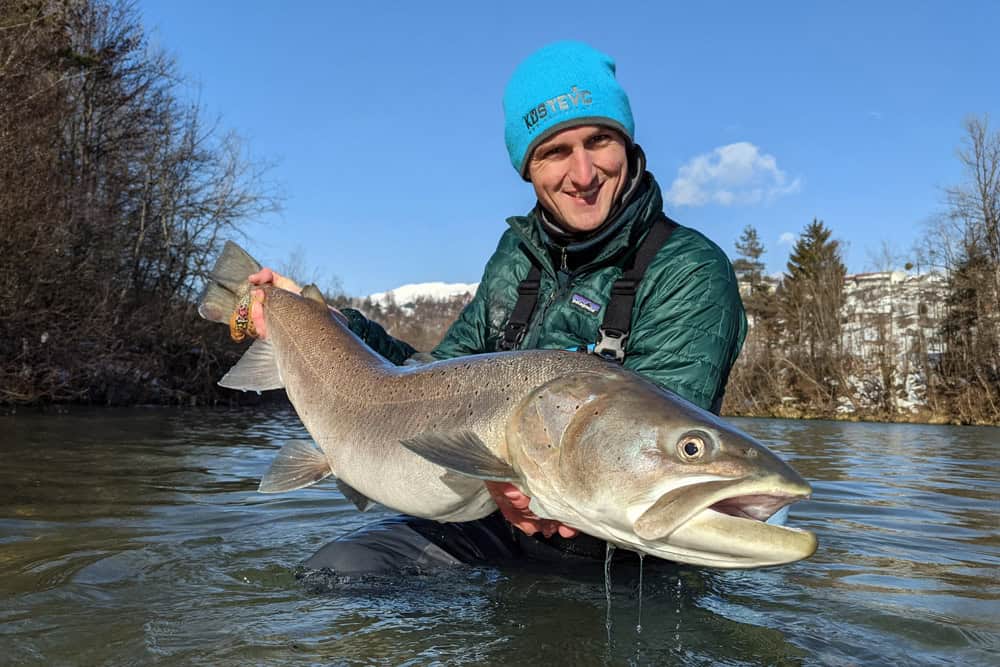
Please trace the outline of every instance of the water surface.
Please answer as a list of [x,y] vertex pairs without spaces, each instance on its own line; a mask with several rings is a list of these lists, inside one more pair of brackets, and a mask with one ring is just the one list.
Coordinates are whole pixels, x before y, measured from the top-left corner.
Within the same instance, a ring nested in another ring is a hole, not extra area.
[[606,598],[603,561],[590,568],[464,568],[399,578],[295,578],[297,564],[334,537],[380,517],[378,512],[361,515],[330,483],[277,497],[256,494],[258,479],[285,438],[306,437],[295,413],[159,409],[71,410],[66,414],[31,414],[0,418],[0,661],[5,664],[170,665],[319,664],[496,664],[510,662],[592,665],[860,665],[931,664],[992,665],[1000,663],[1000,429],[769,420],[735,420],[787,459],[815,486],[813,499],[793,506],[790,523],[818,533],[820,549],[809,561],[765,570],[727,572],[645,561],[639,624],[639,569],[627,563],[611,569],[610,605]]

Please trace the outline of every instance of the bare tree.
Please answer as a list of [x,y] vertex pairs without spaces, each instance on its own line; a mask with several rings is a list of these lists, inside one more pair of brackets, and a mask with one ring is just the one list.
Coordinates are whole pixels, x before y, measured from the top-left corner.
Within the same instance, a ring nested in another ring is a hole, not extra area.
[[333,302],[344,296],[344,291],[342,283],[338,276],[327,271],[310,264],[305,248],[300,245],[294,248],[286,260],[278,264],[278,273],[290,278],[302,286],[312,284],[318,287],[326,297],[328,301]]
[[948,411],[962,421],[1000,423],[1000,133],[989,131],[988,117],[968,119],[965,124],[966,135],[957,154],[965,170],[965,181],[945,190],[946,211],[930,223],[920,249],[921,260],[944,272],[948,283],[944,315],[940,331],[942,349],[935,371],[934,390]]
[[978,254],[983,257],[984,275],[991,286],[986,300],[992,300],[988,305],[994,340],[1000,341],[1000,132],[990,133],[988,115],[982,118],[972,117],[966,120],[963,145],[956,153],[965,170],[966,180],[963,184],[946,189],[948,215],[962,230],[963,254],[968,258]]
[[224,237],[238,235],[241,222],[278,206],[263,177],[267,167],[250,159],[238,138],[203,123],[199,109],[178,99],[175,91],[179,78],[170,59],[149,46],[132,3],[121,0],[20,0],[0,5],[0,148],[6,159],[0,161],[0,255],[6,259],[0,282],[0,401],[77,400],[112,402],[186,400],[212,386],[223,352],[208,340],[222,342],[216,331],[207,338],[193,308],[199,273],[207,267]]

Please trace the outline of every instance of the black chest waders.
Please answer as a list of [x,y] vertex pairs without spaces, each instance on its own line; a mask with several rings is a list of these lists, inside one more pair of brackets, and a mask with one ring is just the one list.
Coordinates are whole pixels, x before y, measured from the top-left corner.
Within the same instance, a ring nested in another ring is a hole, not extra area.
[[[602,324],[599,328],[598,338],[593,347],[593,353],[622,364],[625,356],[636,292],[646,270],[657,253],[678,225],[662,213],[652,226],[621,276],[613,285]],[[537,302],[540,284],[541,270],[532,258],[532,266],[527,276],[518,286],[518,298],[498,344],[499,350],[515,350],[523,340]]]

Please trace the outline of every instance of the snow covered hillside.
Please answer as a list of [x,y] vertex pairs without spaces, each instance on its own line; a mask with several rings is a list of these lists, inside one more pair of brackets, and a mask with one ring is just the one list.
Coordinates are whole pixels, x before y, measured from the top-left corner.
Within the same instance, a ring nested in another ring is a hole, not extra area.
[[449,299],[455,296],[474,295],[479,283],[460,283],[426,282],[428,283],[407,284],[389,291],[372,294],[368,297],[373,303],[385,306],[391,301],[400,306],[404,306],[415,301],[419,298],[441,301]]

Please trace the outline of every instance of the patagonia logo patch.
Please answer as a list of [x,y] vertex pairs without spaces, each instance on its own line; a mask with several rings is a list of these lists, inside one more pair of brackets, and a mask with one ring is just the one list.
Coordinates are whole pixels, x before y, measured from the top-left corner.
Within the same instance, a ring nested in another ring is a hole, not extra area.
[[595,302],[588,299],[580,294],[574,293],[571,299],[571,303],[576,306],[592,314],[596,314],[601,310],[602,306]]
[[592,105],[592,96],[590,90],[580,90],[575,84],[567,93],[559,95],[540,103],[523,116],[526,127],[529,131],[534,131],[538,123],[548,117],[558,115],[562,113],[582,106],[586,107]]

